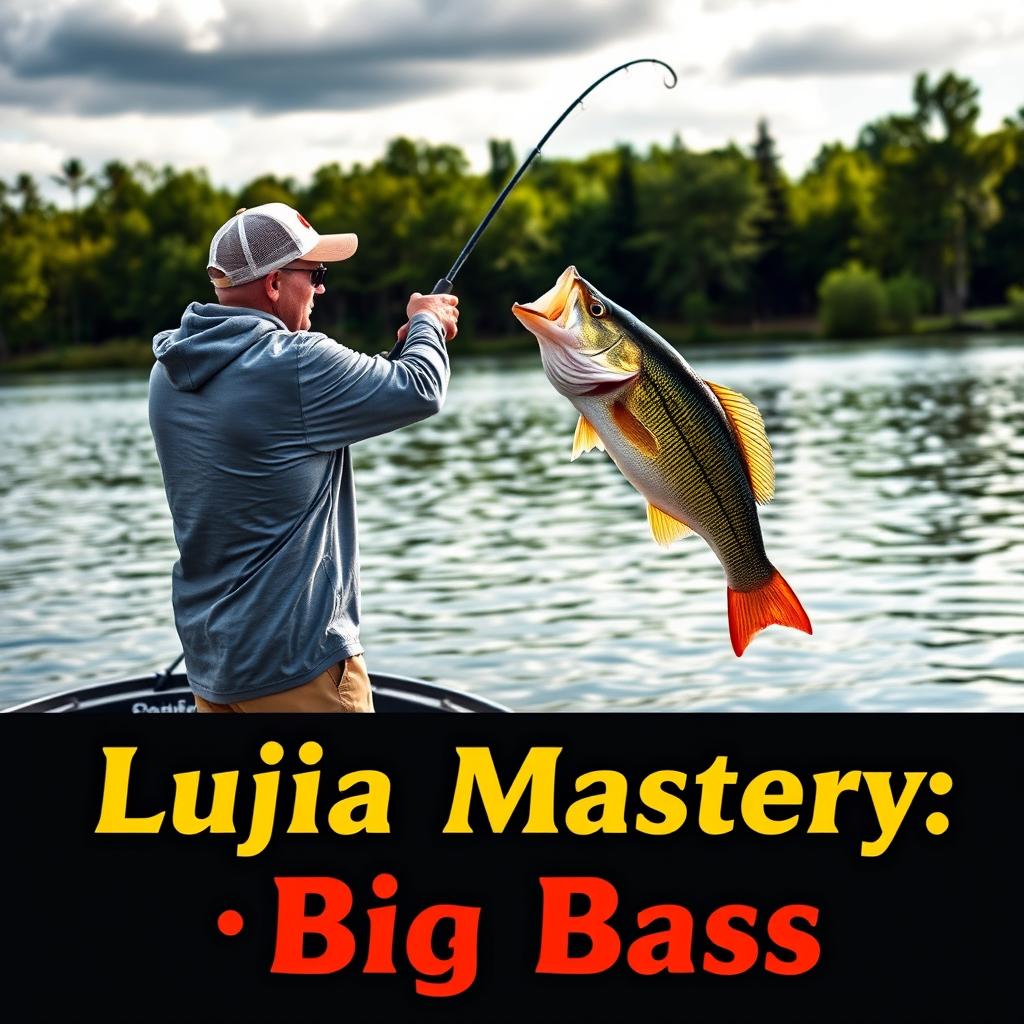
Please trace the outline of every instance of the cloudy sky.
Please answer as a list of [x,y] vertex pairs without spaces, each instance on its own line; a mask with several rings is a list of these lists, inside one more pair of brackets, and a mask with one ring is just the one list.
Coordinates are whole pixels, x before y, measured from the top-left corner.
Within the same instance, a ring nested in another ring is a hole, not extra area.
[[922,69],[938,75],[951,67],[980,85],[984,129],[1024,106],[1024,3],[1019,0],[858,0],[853,4],[828,0],[526,0],[288,0],[0,0],[0,177],[8,180],[23,170],[47,179],[68,156],[80,156],[92,169],[111,159],[207,167],[216,183],[238,185],[265,171],[305,178],[321,163],[367,161],[379,156],[387,139],[400,134],[460,145],[477,168],[485,168],[488,137],[510,138],[523,156],[576,94],[614,65],[643,55],[662,58],[680,72],[676,90],[662,89],[662,72],[651,66],[636,68],[602,85],[546,145],[546,154],[576,156],[621,142],[667,144],[677,131],[691,148],[702,149],[732,140],[748,145],[758,116],[769,118],[787,169],[799,175],[824,140],[853,141],[860,125],[886,112],[909,109],[912,74]]

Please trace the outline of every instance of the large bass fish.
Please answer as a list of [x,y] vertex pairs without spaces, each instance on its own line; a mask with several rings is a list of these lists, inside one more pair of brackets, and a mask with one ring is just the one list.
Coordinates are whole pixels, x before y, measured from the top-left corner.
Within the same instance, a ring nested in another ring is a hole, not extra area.
[[702,380],[666,341],[624,309],[601,294],[570,265],[552,288],[533,303],[512,305],[514,315],[538,339],[546,377],[579,411],[572,457],[595,448],[606,451],[632,485],[646,498],[650,529],[656,542],[666,545],[692,531],[700,535],[717,555],[726,573],[729,628],[734,651],[739,657],[757,632],[774,622],[811,633],[811,624],[796,595],[766,556],[755,503],[770,501],[774,491],[774,465],[762,418],[754,405],[736,391]]

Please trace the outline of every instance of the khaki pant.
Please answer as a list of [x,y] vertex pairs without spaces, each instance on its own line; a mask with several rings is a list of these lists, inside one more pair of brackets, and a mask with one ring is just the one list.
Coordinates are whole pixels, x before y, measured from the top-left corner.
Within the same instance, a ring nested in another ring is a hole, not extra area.
[[322,712],[374,712],[373,703],[369,679],[363,655],[355,655],[342,663],[332,666],[315,678],[304,684],[277,693],[228,704],[213,703],[195,694],[196,710],[201,713]]

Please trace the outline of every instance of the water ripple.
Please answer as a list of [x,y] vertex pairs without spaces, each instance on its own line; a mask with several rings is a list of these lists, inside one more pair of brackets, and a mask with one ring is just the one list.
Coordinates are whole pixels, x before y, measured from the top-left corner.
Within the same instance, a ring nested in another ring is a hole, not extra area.
[[[650,543],[642,501],[603,454],[568,463],[576,414],[548,385],[536,361],[458,364],[445,411],[434,419],[353,449],[360,497],[365,645],[373,665],[478,692],[524,710],[992,710],[1024,707],[1024,365],[1020,348],[974,338],[955,345],[819,350],[794,346],[774,356],[724,356],[721,349],[690,353],[695,370],[747,393],[763,412],[776,455],[778,497],[760,512],[767,548],[810,612],[816,635],[772,628],[736,660],[729,645],[722,569],[697,537],[663,550]],[[82,682],[154,671],[178,650],[169,601],[169,574],[176,552],[146,417],[144,380],[129,375],[0,384],[0,537],[0,646],[5,704]]]

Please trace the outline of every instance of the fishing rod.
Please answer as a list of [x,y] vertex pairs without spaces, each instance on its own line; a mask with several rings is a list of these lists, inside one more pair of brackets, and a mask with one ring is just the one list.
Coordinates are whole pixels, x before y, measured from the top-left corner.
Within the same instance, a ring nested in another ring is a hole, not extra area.
[[570,104],[556,121],[550,127],[504,188],[471,236],[445,277],[441,278],[434,286],[432,294],[449,294],[452,290],[454,279],[492,219],[530,165],[540,153],[543,146],[554,132],[569,115],[598,85],[619,72],[637,64],[650,63],[659,65],[666,69],[672,77],[664,82],[666,88],[674,88],[678,81],[678,76],[672,67],[663,61],[652,58],[641,58],[623,64],[611,70],[594,82]]

